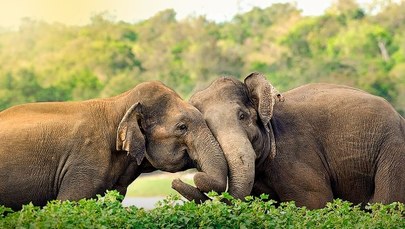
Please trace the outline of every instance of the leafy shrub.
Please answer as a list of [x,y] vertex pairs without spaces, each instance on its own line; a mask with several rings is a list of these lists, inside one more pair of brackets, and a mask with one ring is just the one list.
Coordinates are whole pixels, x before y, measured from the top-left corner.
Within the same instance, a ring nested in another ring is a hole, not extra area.
[[[105,196],[99,196],[95,199],[81,200],[77,202],[69,201],[51,201],[42,209],[31,204],[25,205],[21,211],[15,212],[8,208],[0,206],[0,228],[281,228],[405,228],[405,205],[400,203],[394,203],[387,205],[376,204],[367,206],[366,212],[346,201],[338,200],[328,204],[324,209],[310,210],[304,208],[296,207],[293,202],[282,203],[277,207],[272,200],[267,201],[267,196],[263,194],[260,198],[248,197],[246,201],[235,200],[226,193],[219,195],[210,192],[212,200],[200,205],[190,202],[183,201],[177,196],[171,196],[158,203],[156,209],[147,210],[133,206],[124,208],[121,204],[123,197],[115,191],[108,191]],[[224,204],[224,199],[231,204]]]

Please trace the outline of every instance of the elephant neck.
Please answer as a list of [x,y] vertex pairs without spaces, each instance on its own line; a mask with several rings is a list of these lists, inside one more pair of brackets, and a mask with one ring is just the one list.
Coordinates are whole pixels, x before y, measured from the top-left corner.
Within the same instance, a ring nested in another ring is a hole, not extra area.
[[158,169],[154,167],[146,157],[142,160],[142,161],[140,165],[139,164],[139,169],[141,172],[142,173],[148,173],[153,172],[157,170],[158,170]]
[[97,107],[94,109],[96,110],[94,116],[101,118],[104,126],[104,132],[106,136],[112,147],[113,152],[115,150],[115,146],[117,134],[118,126],[128,109],[135,103],[139,101],[134,95],[133,89],[113,97],[101,99],[97,99]]
[[276,152],[276,148],[274,135],[273,128],[271,124],[271,122],[269,122],[269,131],[265,130],[261,130],[261,136],[262,134],[261,142],[255,144],[259,146],[256,153],[258,156],[256,160],[255,165],[257,171],[261,171],[267,167],[268,162],[274,159]]
[[[115,99],[115,106],[117,110],[124,114],[132,105],[138,102],[141,102],[142,98],[142,96],[137,87],[136,87],[132,89],[114,97]],[[121,119],[123,116],[122,114],[122,116]]]

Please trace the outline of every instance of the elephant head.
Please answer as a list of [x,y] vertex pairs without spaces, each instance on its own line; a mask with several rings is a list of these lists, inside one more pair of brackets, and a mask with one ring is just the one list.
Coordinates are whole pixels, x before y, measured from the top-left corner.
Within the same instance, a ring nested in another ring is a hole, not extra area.
[[[183,100],[172,90],[159,82],[147,82],[139,85],[131,92],[123,96],[122,101],[126,102],[126,111],[118,126],[116,141],[116,149],[119,151],[126,151],[129,155],[133,157],[138,165],[146,158],[146,159],[154,168],[170,172],[175,172],[195,167],[200,171],[194,177],[195,184],[200,191],[207,192],[213,190],[219,192],[225,191],[227,183],[227,174],[228,170],[226,161],[219,145],[210,131],[202,115],[197,109],[187,102]],[[127,101],[138,100],[132,104]],[[131,97],[136,99],[127,99]]]
[[190,99],[190,103],[201,111],[210,129],[218,141],[222,148],[229,167],[229,193],[237,198],[243,198],[251,193],[254,181],[255,173],[255,166],[263,162],[266,158],[275,156],[275,142],[270,121],[272,117],[274,104],[278,100],[282,100],[281,95],[268,83],[263,75],[258,73],[253,73],[246,77],[244,83],[232,78],[221,78],[215,81],[207,88],[193,95]]

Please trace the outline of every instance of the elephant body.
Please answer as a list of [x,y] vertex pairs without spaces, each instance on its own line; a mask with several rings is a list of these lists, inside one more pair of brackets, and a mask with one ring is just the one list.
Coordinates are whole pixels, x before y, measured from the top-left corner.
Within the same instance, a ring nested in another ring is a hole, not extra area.
[[[195,179],[203,188],[224,190],[226,186],[226,174],[220,175],[218,171],[227,172],[226,162],[219,146],[215,141],[210,145],[199,143],[195,135],[201,135],[208,139],[213,138],[200,113],[193,107],[181,99],[175,92],[158,82],[141,83],[133,89],[115,97],[77,102],[57,102],[35,103],[19,105],[0,112],[0,204],[18,209],[24,204],[31,203],[42,206],[51,199],[68,200],[75,200],[94,197],[110,189],[116,189],[125,196],[127,187],[141,172],[149,172],[157,169],[172,172],[198,167],[201,171]],[[209,163],[211,157],[214,161],[213,166]]]
[[230,174],[230,194],[240,198],[249,195],[270,194],[271,198],[280,201],[295,201],[298,206],[306,206],[310,208],[320,208],[335,198],[339,198],[363,205],[369,202],[389,203],[396,201],[405,202],[405,121],[388,102],[381,98],[351,87],[328,84],[308,84],[286,92],[281,96],[267,81],[262,74],[254,73],[246,78],[244,83],[231,78],[222,78],[215,81],[206,89],[193,95],[189,101],[202,112],[211,130],[220,143],[228,163]]
[[256,194],[264,193],[272,193],[274,198],[280,200],[295,200],[297,204],[312,207],[322,207],[334,198],[340,198],[357,204],[371,202],[389,203],[395,201],[405,202],[405,120],[383,99],[353,88],[338,85],[322,84],[309,84],[287,92],[283,94],[285,101],[275,104],[271,124],[275,138],[276,146],[276,156],[272,159],[268,159],[261,164],[256,166],[255,184],[252,192]]

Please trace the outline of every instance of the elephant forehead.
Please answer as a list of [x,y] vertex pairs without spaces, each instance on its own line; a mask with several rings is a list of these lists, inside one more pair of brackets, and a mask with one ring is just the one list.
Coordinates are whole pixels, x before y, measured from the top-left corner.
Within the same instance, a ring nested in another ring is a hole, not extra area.
[[249,98],[248,99],[246,88],[243,83],[235,79],[225,77],[218,79],[212,83],[209,87],[195,94],[191,97],[190,102],[200,110],[204,109],[205,107],[210,106],[221,104],[228,104],[234,102],[240,102],[244,103],[248,102]]
[[187,102],[183,100],[179,99],[172,99],[169,104],[168,102],[165,107],[160,109],[160,115],[164,117],[164,121],[184,122],[201,121],[203,120],[202,114],[193,106]]
[[245,87],[243,83],[233,78],[226,77],[222,77],[214,81],[206,90],[209,93],[225,95],[233,95],[231,94],[241,95],[245,93]]

